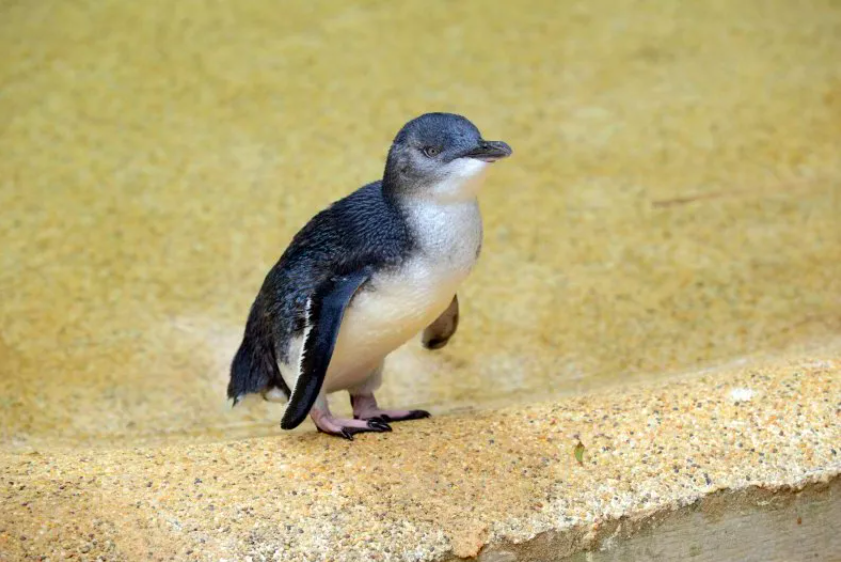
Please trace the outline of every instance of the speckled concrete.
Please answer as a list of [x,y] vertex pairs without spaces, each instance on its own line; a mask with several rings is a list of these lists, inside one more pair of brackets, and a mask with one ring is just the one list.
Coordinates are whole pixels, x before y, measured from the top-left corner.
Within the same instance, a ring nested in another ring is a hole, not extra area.
[[[841,6],[837,2],[612,0],[519,2],[488,10],[487,2],[316,2],[120,0],[0,1],[0,462],[4,465],[0,511],[0,559],[73,553],[82,558],[236,558],[410,560],[473,554],[482,544],[524,540],[546,530],[587,529],[605,518],[673,506],[722,487],[798,485],[837,474],[841,313]],[[459,111],[474,120],[489,137],[510,141],[517,156],[495,167],[481,196],[487,237],[479,267],[460,293],[464,313],[459,333],[448,348],[433,354],[408,345],[391,358],[381,403],[431,408],[436,418],[348,444],[313,434],[309,423],[291,435],[278,431],[279,405],[229,409],[224,400],[226,369],[261,278],[299,227],[323,205],[380,174],[390,138],[406,119],[429,110]],[[612,390],[619,383],[651,381],[723,365],[729,370],[659,386]],[[577,433],[588,447],[583,468],[571,457]],[[732,367],[747,356],[765,367]]]
[[[446,416],[403,426],[392,434],[366,434],[352,443],[311,434],[159,448],[2,455],[0,549],[10,560],[69,557],[121,559],[406,561],[448,559],[529,540],[542,533],[569,534],[568,553],[584,547],[624,516],[626,523],[667,512],[723,489],[733,493],[750,488],[800,487],[841,476],[841,340],[809,351],[807,359],[795,356],[753,362],[655,384],[466,416]],[[586,448],[581,466],[573,455],[578,438]]]

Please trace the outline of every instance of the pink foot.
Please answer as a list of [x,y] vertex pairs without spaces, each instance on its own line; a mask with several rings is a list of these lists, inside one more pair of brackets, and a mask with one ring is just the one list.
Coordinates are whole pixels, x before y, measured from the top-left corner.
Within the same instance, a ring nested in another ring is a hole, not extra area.
[[329,411],[324,411],[313,407],[310,414],[316,426],[319,431],[327,434],[342,437],[349,440],[353,440],[353,436],[358,433],[369,432],[386,432],[391,431],[391,427],[383,420],[368,420],[346,419],[334,418]]
[[351,401],[355,419],[359,420],[378,421],[389,423],[394,422],[421,419],[430,417],[430,413],[424,410],[386,410],[378,408],[375,396],[371,395],[351,395]]

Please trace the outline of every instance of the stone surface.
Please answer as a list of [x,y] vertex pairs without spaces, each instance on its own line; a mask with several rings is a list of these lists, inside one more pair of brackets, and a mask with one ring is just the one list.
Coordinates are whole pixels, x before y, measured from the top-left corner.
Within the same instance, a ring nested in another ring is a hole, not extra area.
[[[650,562],[667,560],[701,562],[789,562],[796,561],[837,562],[841,557],[841,478],[836,478],[828,484],[821,483],[800,488],[785,487],[772,489],[753,487],[737,492],[714,494],[689,506],[666,512],[641,521],[627,521],[603,532],[601,545],[565,558],[561,562]],[[561,560],[545,551],[536,559],[528,551],[520,554],[518,562],[537,560]]]
[[[572,553],[598,541],[600,528],[621,516],[650,516],[719,491],[809,485],[838,475],[841,298],[841,64],[841,7],[837,2],[608,0],[516,3],[490,9],[486,2],[316,2],[56,0],[0,2],[0,559],[126,559],[433,560],[513,548],[556,538]],[[414,342],[390,359],[381,404],[430,408],[437,417],[348,443],[316,435],[309,424],[291,435],[279,432],[280,407],[260,403],[232,411],[223,401],[227,372],[250,303],[264,275],[298,227],[330,201],[379,176],[389,141],[406,119],[431,109],[466,113],[488,136],[511,142],[516,157],[495,167],[482,194],[486,237],[480,266],[459,295],[464,312],[459,333],[441,353],[426,353]],[[579,438],[586,448],[581,467],[573,456]]]
[[[485,545],[506,546],[561,532],[569,554],[593,544],[620,519],[644,519],[691,504],[713,492],[805,486],[841,476],[841,340],[808,352],[808,358],[790,357],[756,361],[659,383],[462,416],[446,416],[404,425],[392,434],[365,434],[352,443],[310,434],[156,448],[3,454],[2,465],[0,548],[10,560],[74,554],[85,557],[220,560],[320,560],[365,561],[449,560],[453,556],[476,556]],[[750,401],[732,401],[734,387],[753,391]],[[586,448],[581,466],[572,454],[579,438]]]

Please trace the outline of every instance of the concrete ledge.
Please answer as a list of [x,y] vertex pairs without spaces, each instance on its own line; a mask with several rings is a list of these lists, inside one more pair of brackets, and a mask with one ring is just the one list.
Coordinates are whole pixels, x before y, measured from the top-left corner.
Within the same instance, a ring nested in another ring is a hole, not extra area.
[[[311,434],[145,449],[11,454],[0,457],[3,467],[0,549],[3,559],[81,557],[219,560],[441,560],[482,555],[484,560],[556,560],[585,549],[604,548],[614,535],[632,537],[671,513],[689,513],[699,505],[718,505],[723,512],[782,487],[801,490],[822,482],[835,491],[841,467],[841,342],[836,341],[808,354],[756,361],[649,386],[609,390],[555,402],[400,425],[393,434],[363,436],[350,443]],[[586,448],[581,465],[573,455],[579,437]]]
[[479,558],[480,562],[553,561],[568,562],[604,562],[665,560],[703,562],[785,562],[793,560],[837,561],[841,552],[841,478],[836,477],[827,482],[811,483],[798,488],[787,486],[774,487],[754,486],[738,490],[721,490],[703,497],[692,504],[677,508],[669,506],[651,513],[623,516],[594,525],[562,532],[549,531],[521,544],[507,544],[484,549]]

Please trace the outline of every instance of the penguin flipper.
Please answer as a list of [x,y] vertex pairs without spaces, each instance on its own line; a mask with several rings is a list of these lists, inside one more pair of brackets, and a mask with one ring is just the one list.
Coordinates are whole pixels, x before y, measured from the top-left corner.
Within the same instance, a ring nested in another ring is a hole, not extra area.
[[307,325],[304,333],[303,346],[298,377],[289,399],[281,424],[281,429],[292,429],[300,425],[309,413],[319,394],[328,369],[345,311],[353,296],[370,276],[371,272],[369,268],[364,268],[350,274],[324,282],[307,302]]
[[456,331],[458,326],[459,316],[459,305],[457,295],[454,295],[452,302],[444,312],[431,324],[423,331],[422,338],[422,344],[428,349],[433,350],[441,348],[445,346]]

